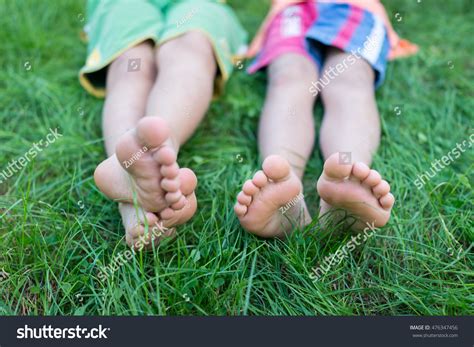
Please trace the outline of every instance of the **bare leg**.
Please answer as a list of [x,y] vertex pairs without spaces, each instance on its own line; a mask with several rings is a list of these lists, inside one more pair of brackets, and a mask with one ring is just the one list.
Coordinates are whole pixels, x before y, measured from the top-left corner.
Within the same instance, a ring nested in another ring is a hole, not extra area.
[[147,107],[147,115],[160,117],[166,121],[171,131],[172,144],[176,151],[192,135],[203,118],[209,106],[213,93],[213,89],[217,66],[212,47],[205,35],[199,32],[190,32],[164,44],[157,52],[156,58],[160,69],[158,79],[152,90]]
[[[178,153],[180,146],[185,143],[194,132],[204,117],[212,98],[217,67],[212,46],[205,35],[197,31],[187,33],[164,44],[157,52],[156,58],[158,66],[162,67],[159,72],[158,79],[151,92],[147,106],[147,115],[158,117],[166,122],[171,132],[168,144]],[[197,180],[190,169],[187,176],[189,181],[182,191],[187,201],[186,208],[179,210],[168,208],[160,212],[160,216],[166,226],[173,226],[182,224],[189,220],[196,211],[197,205],[194,190]],[[193,189],[189,188],[191,183],[195,181]]]
[[[318,182],[318,191],[321,197],[321,214],[325,213],[331,209],[331,205],[345,210],[362,221],[354,225],[355,230],[366,227],[366,223],[373,223],[377,226],[382,226],[387,222],[390,216],[390,210],[394,202],[388,183],[382,179],[376,171],[368,169],[373,155],[377,149],[380,141],[380,122],[374,94],[374,72],[368,63],[360,58],[354,65],[350,66],[343,72],[332,80],[322,91],[322,99],[325,111],[321,129],[321,150],[326,161],[324,171]],[[334,48],[329,50],[324,68],[334,67],[346,59],[348,54]]]
[[[103,129],[105,147],[108,156],[114,156],[116,146],[121,135],[134,128],[138,122],[145,114],[147,99],[156,78],[156,67],[154,61],[154,50],[151,42],[144,42],[126,51],[120,56],[109,66],[107,74],[107,96],[104,103],[102,123]],[[127,72],[129,59],[141,59],[141,67],[139,71]]]
[[[142,125],[141,128],[146,130],[137,132],[140,122],[145,114],[147,100],[156,77],[156,68],[154,56],[154,49],[150,43],[145,42],[126,51],[110,65],[107,75],[107,96],[103,111],[103,125],[106,149],[109,157],[97,167],[95,174],[95,181],[99,188],[110,198],[129,203],[133,202],[132,176],[138,190],[138,203],[148,211],[157,212],[168,206],[165,196],[166,192],[159,184],[167,177],[158,177],[161,165],[175,166],[174,152],[165,149],[158,151],[159,146],[169,137],[169,130],[156,126],[154,130]],[[128,59],[141,59],[141,65],[139,71],[128,71]],[[172,174],[174,179],[178,174],[177,166]]]
[[[150,42],[144,42],[126,51],[109,66],[107,74],[107,96],[104,104],[102,121],[105,147],[108,157],[114,157],[115,150],[118,141],[123,134],[134,128],[145,113],[146,102],[156,77],[156,71],[153,46]],[[133,235],[142,233],[145,219],[148,225],[153,225],[159,221],[155,214],[146,212],[140,208],[138,214],[132,204],[119,204],[119,210],[121,214],[126,233],[127,242],[132,245],[134,241]],[[129,59],[141,59],[141,70],[132,72],[127,72]]]
[[288,161],[294,173],[301,179],[303,176],[306,163],[313,149],[315,136],[314,129],[313,109],[315,98],[309,93],[308,88],[311,82],[317,79],[317,73],[315,65],[306,58],[298,54],[284,54],[269,65],[268,74],[269,78],[268,89],[259,127],[259,148],[263,159],[273,154],[280,155]]
[[[352,161],[362,161],[369,166],[380,142],[380,121],[374,94],[374,71],[365,60],[359,59],[356,63],[331,81],[322,91],[322,100],[325,111],[320,133],[320,145],[323,156],[326,160],[331,154],[338,152],[351,152]],[[336,49],[330,49],[325,64],[325,68],[333,67],[344,60],[348,54]]]
[[[95,176],[97,184],[105,194],[111,198],[130,203],[136,194],[138,202],[146,211],[159,212],[159,216],[166,223],[182,223],[194,214],[196,207],[194,193],[189,196],[183,196],[180,186],[179,168],[176,162],[178,148],[194,131],[204,115],[211,99],[216,69],[216,65],[211,45],[203,33],[191,32],[163,44],[157,52],[155,59],[159,71],[157,80],[149,96],[146,111],[146,116],[139,121],[136,128],[123,135],[117,142],[115,155],[103,162],[98,168]],[[132,166],[130,158],[135,159]],[[124,169],[129,173],[124,175]],[[179,211],[179,216],[174,212]],[[196,181],[194,177],[191,181]]]
[[257,172],[253,179],[247,181],[237,199],[235,210],[243,227],[249,231],[264,237],[283,236],[293,228],[292,221],[302,226],[312,221],[302,195],[302,186],[301,182],[306,164],[314,145],[314,129],[313,112],[314,98],[308,90],[310,85],[317,77],[316,66],[309,59],[297,54],[285,54],[276,59],[269,67],[269,78],[268,89],[259,129],[259,145],[262,157],[264,158],[263,171]]

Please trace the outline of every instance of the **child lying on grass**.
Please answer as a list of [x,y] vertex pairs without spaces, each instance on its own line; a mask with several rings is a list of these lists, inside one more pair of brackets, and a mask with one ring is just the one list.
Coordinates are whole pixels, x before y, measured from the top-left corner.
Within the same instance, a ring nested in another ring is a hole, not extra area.
[[[126,231],[126,240],[129,245],[143,244],[142,238],[149,226],[160,225],[166,236],[172,233],[173,227],[189,220],[196,210],[196,198],[194,192],[198,180],[190,169],[180,169],[176,161],[179,148],[192,134],[202,119],[210,103],[214,91],[219,92],[232,71],[233,65],[232,59],[245,44],[246,34],[230,8],[217,0],[138,0],[134,1],[118,0],[88,0],[88,11],[87,38],[89,42],[87,63],[80,71],[80,82],[88,91],[97,96],[106,96],[103,112],[103,131],[106,150],[109,157],[98,166],[95,173],[96,184],[109,198],[119,201],[119,208]],[[147,237],[152,238],[151,233],[146,233]],[[140,208],[134,207],[134,200]]]
[[380,140],[380,123],[374,91],[383,81],[387,59],[414,54],[418,48],[407,41],[399,39],[391,26],[384,8],[378,0],[352,0],[274,1],[270,14],[250,47],[249,55],[259,54],[248,70],[252,73],[266,66],[268,73],[268,88],[259,128],[259,149],[264,160],[262,169],[246,182],[237,197],[235,210],[244,229],[263,237],[281,237],[293,229],[295,223],[301,227],[312,222],[302,194],[302,178],[307,161],[313,149],[315,135],[314,131],[313,110],[316,95],[320,93],[325,112],[320,132],[320,147],[325,160],[324,169],[317,183],[317,190],[321,199],[320,216],[335,210],[337,219],[347,214],[355,217],[351,227],[361,231],[367,224],[381,227],[387,223],[395,200],[389,185],[378,172],[369,167]]

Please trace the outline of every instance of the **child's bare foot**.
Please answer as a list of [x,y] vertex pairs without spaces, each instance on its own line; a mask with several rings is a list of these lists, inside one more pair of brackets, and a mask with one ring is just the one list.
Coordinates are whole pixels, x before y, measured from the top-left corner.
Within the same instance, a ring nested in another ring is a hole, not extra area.
[[339,164],[339,153],[333,153],[326,161],[324,165],[324,170],[318,181],[317,186],[318,193],[321,198],[321,215],[327,212],[331,207],[344,209],[359,220],[353,227],[360,230],[367,226],[366,222],[377,227],[382,227],[388,222],[395,199],[390,192],[390,186],[381,176],[377,171],[371,169],[363,163],[359,162],[352,164]]
[[[308,222],[309,215],[301,194],[302,190],[302,184],[296,175],[291,172],[290,166],[284,158],[276,155],[273,155],[266,158],[262,165],[263,171],[258,171],[251,180],[246,181],[241,192],[237,195],[237,202],[234,208],[242,226],[248,231],[262,237],[283,237],[287,233],[291,231],[293,227],[291,221],[303,224]],[[281,209],[286,205],[285,211]]]
[[[163,237],[169,237],[175,234],[174,226],[180,225],[188,221],[194,214],[196,210],[197,204],[196,198],[194,193],[197,183],[196,175],[190,169],[184,168],[179,170],[179,177],[181,184],[181,189],[185,197],[185,206],[180,210],[174,210],[168,207],[159,214],[147,212],[141,208],[128,203],[120,203],[119,208],[122,218],[123,224],[125,228],[127,245],[128,244],[135,249],[141,248],[136,246],[138,241],[141,241],[138,245],[143,244],[143,249],[150,249],[152,244],[157,245]],[[148,233],[146,229],[148,225]]]
[[132,203],[136,192],[137,202],[145,210],[151,212],[159,212],[168,207],[179,210],[185,205],[185,199],[180,191],[179,169],[176,159],[177,155],[170,145],[170,133],[165,121],[156,117],[144,117],[139,122],[136,128],[124,134],[119,140],[116,147],[116,154],[101,163],[97,168],[94,175],[96,184],[105,195],[112,199],[122,202]]

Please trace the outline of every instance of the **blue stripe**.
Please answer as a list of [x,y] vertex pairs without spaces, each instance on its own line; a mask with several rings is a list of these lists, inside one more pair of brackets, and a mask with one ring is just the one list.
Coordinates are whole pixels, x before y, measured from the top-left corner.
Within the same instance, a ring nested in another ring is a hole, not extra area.
[[330,45],[332,41],[336,38],[340,31],[347,21],[351,11],[350,5],[346,4],[324,4],[316,4],[316,8],[318,15],[316,21],[317,25],[313,25],[309,30],[307,34],[309,37],[313,36],[318,37],[318,40],[327,45]]

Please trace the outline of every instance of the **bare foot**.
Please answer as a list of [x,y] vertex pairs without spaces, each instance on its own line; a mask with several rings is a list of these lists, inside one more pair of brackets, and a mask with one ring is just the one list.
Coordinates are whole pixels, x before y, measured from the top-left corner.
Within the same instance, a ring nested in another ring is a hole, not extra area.
[[346,210],[350,214],[358,219],[358,222],[353,225],[354,229],[359,230],[367,227],[367,223],[376,227],[382,227],[388,222],[395,199],[391,193],[389,184],[383,180],[378,172],[369,168],[366,164],[359,162],[352,164],[339,164],[339,153],[334,153],[325,162],[323,172],[317,183],[317,188],[321,201],[321,216],[332,208],[338,208]]
[[139,206],[149,212],[159,212],[168,207],[178,210],[184,206],[185,200],[180,190],[179,167],[176,161],[177,154],[170,145],[170,132],[164,120],[156,117],[144,117],[138,123],[136,128],[126,133],[120,138],[116,147],[116,154],[102,162],[97,168],[94,175],[95,181],[100,190],[110,198],[120,202],[132,203],[135,195]]
[[142,249],[151,249],[153,245],[157,245],[163,237],[171,237],[175,235],[175,226],[180,225],[188,221],[194,214],[197,207],[197,203],[194,191],[197,184],[197,178],[190,169],[184,168],[180,169],[179,176],[181,183],[181,188],[185,197],[185,206],[179,210],[174,210],[168,207],[159,214],[148,212],[141,208],[128,203],[120,203],[119,208],[126,234],[126,238],[127,244],[136,250]]
[[273,155],[266,158],[262,165],[263,171],[258,171],[251,180],[246,181],[241,192],[237,195],[237,202],[234,208],[242,226],[248,231],[262,237],[282,237],[292,230],[294,226],[291,222],[303,225],[307,224],[310,220],[304,201],[302,194],[302,184],[296,175],[291,172],[290,166],[284,158],[276,155]]

